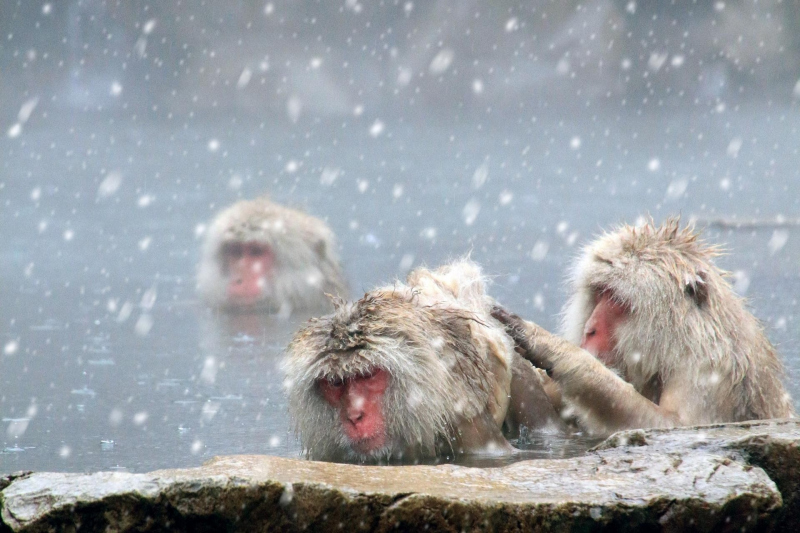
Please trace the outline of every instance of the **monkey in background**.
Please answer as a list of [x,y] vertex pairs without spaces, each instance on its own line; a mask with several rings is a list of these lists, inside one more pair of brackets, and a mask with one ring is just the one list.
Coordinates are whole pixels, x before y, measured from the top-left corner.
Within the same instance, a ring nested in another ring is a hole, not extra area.
[[680,229],[677,217],[657,227],[652,221],[639,228],[625,225],[605,234],[586,247],[570,272],[571,295],[563,311],[563,339],[496,306],[491,314],[506,325],[523,356],[540,368],[546,369],[561,390],[564,415],[576,417],[580,427],[597,436],[628,428],[668,427],[795,416],[792,400],[782,384],[783,365],[758,320],[746,309],[743,299],[734,293],[723,272],[712,263],[719,250],[702,242],[692,227]]
[[485,281],[477,264],[463,260],[432,271],[421,267],[410,273],[405,283],[377,288],[354,303],[337,302],[334,314],[313,320],[296,334],[289,346],[285,367],[290,413],[305,451],[311,459],[360,462],[413,461],[421,458],[464,453],[514,453],[503,433],[513,435],[520,427],[560,429],[562,423],[543,390],[543,375],[516,354],[511,339],[489,313],[493,302],[485,293]]
[[198,292],[209,305],[233,310],[247,310],[254,309],[285,313],[300,309],[326,309],[331,305],[326,293],[346,298],[348,290],[338,259],[334,234],[323,221],[302,212],[278,205],[263,197],[253,200],[240,201],[219,213],[211,223],[204,242],[197,280]]

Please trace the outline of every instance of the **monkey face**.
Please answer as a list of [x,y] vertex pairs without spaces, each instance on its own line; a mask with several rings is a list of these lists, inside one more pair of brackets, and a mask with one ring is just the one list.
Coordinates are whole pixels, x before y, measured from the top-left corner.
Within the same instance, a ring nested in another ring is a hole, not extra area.
[[345,437],[349,440],[350,447],[358,453],[369,454],[383,448],[387,444],[386,424],[383,412],[384,396],[390,382],[389,374],[380,368],[373,371],[344,378],[318,379],[317,386],[323,398],[338,414],[338,419]]
[[251,307],[263,300],[269,288],[269,284],[273,274],[274,258],[271,248],[264,243],[256,241],[232,241],[224,244],[221,249],[221,263],[223,272],[227,277],[227,298],[230,305],[238,307]]
[[[427,310],[420,315],[411,296],[396,291],[370,295],[357,303],[344,305],[333,315],[317,319],[298,334],[290,346],[286,366],[290,408],[299,434],[311,458],[359,462],[406,461],[436,455],[438,445],[447,446],[461,412],[473,413],[478,403],[483,405],[489,401],[477,378],[469,381],[474,390],[455,378],[446,358],[441,355],[445,343],[430,343],[430,332],[437,329],[426,320]],[[462,367],[471,369],[469,362],[462,360]]]
[[304,213],[275,204],[264,198],[238,202],[217,215],[208,229],[203,246],[203,252],[197,275],[197,288],[199,293],[210,305],[232,311],[264,311],[286,313],[301,309],[330,310],[330,301],[326,294],[345,296],[348,291],[336,254],[335,238],[331,230],[321,221]]
[[628,319],[629,313],[628,307],[616,299],[610,290],[603,290],[598,292],[595,298],[595,305],[589,318],[585,324],[580,347],[589,352],[606,365],[612,368],[617,362],[616,350],[617,328]]
[[[325,370],[315,378],[304,399],[293,403],[307,413],[318,412],[318,418],[305,417],[298,419],[301,434],[313,457],[363,463],[401,460],[406,461],[435,454],[435,449],[447,433],[449,412],[444,408],[436,393],[423,393],[431,385],[419,382],[419,378],[402,363],[393,362],[388,358],[399,355],[405,361],[410,348],[399,343],[392,345],[388,353],[367,347],[349,352],[340,352],[322,359],[321,363]],[[290,396],[307,388],[303,386],[290,388]],[[444,387],[452,386],[449,379],[437,379]],[[315,420],[325,420],[324,425],[317,424]]]

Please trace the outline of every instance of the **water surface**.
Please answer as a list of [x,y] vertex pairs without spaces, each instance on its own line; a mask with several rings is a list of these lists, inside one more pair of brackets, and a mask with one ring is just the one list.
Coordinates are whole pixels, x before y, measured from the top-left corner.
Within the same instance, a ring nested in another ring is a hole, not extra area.
[[[194,296],[194,277],[203,227],[215,211],[235,200],[264,193],[326,219],[338,235],[353,298],[422,264],[433,266],[469,252],[494,280],[490,292],[511,309],[552,329],[557,327],[564,269],[579,246],[604,227],[651,213],[657,220],[674,213],[699,220],[711,242],[726,244],[730,252],[719,264],[735,273],[736,289],[745,294],[786,358],[793,395],[800,398],[797,302],[800,291],[800,240],[792,219],[798,212],[797,113],[754,105],[728,115],[608,113],[565,122],[558,114],[482,123],[482,127],[416,118],[390,122],[386,134],[376,138],[358,121],[337,119],[287,125],[225,115],[174,123],[52,109],[18,138],[0,137],[0,296],[0,366],[0,471],[33,470],[90,471],[113,469],[136,471],[196,465],[217,454],[256,453],[296,456],[300,448],[291,435],[279,367],[283,348],[307,315],[285,319],[255,315],[221,315],[205,308]],[[556,456],[579,453],[584,443],[534,442],[534,456]],[[734,137],[758,139],[744,144],[735,161],[727,153],[728,143]],[[768,222],[735,228],[713,223],[730,219]],[[120,188],[107,195],[100,185],[116,172]],[[777,226],[770,223],[778,214],[786,220]]]

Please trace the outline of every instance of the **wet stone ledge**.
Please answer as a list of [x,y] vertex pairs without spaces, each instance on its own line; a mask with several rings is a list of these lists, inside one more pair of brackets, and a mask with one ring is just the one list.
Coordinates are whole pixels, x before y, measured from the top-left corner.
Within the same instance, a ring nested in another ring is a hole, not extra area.
[[794,420],[710,426],[672,430],[630,431],[616,434],[585,456],[571,459],[523,461],[503,468],[485,469],[454,466],[364,467],[259,456],[218,457],[199,468],[136,474],[103,472],[92,474],[26,473],[0,478],[1,532],[80,531],[346,531],[580,531],[696,530],[701,531],[800,531],[800,423]]

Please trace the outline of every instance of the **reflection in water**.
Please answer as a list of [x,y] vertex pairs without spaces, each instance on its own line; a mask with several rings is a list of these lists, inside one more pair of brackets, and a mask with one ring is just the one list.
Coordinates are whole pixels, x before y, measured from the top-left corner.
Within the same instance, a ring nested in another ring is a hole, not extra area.
[[255,312],[228,313],[205,309],[200,316],[201,346],[208,355],[216,354],[221,355],[224,351],[249,350],[254,346],[258,346],[264,349],[265,353],[280,354],[285,347],[285,342],[275,342],[279,339],[290,338],[294,331],[305,321],[309,319],[311,315],[295,313],[289,318]]
[[464,466],[477,467],[502,467],[523,460],[550,459],[563,459],[580,456],[605,439],[579,435],[563,435],[547,433],[531,433],[509,442],[518,450],[511,455],[479,454],[448,456],[423,460],[416,464],[433,464],[452,463]]

